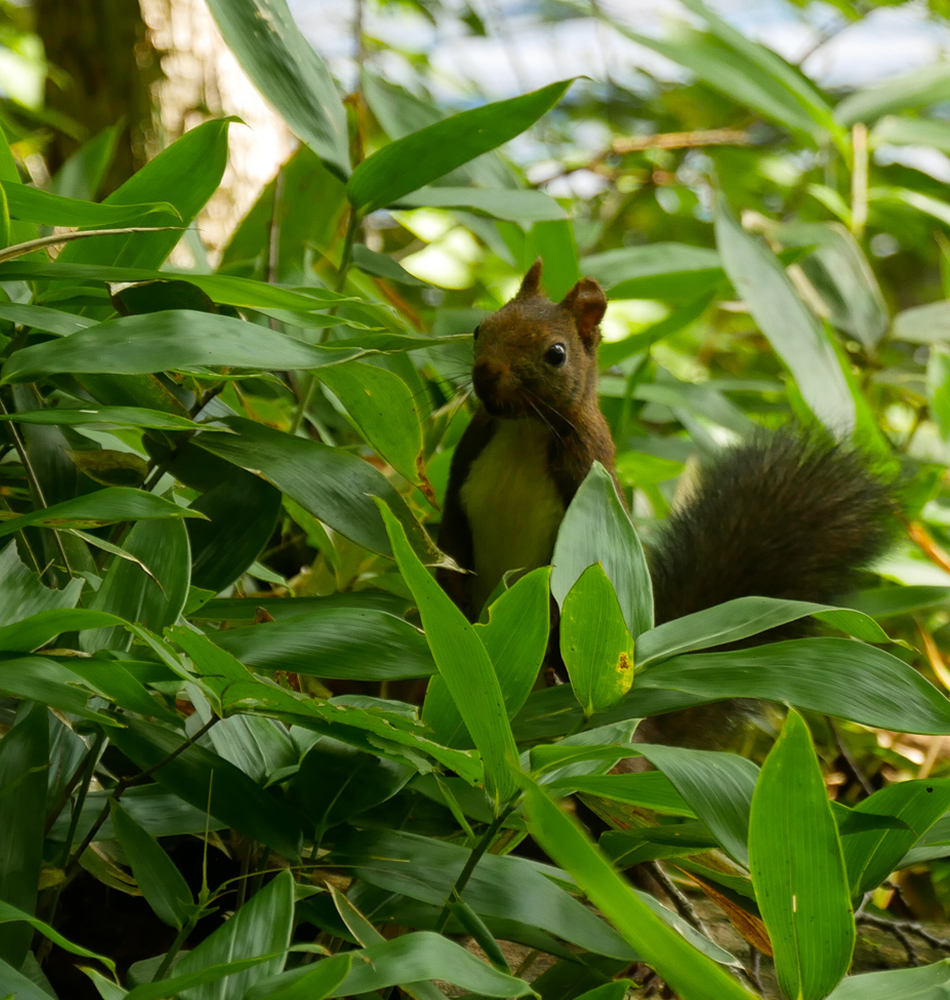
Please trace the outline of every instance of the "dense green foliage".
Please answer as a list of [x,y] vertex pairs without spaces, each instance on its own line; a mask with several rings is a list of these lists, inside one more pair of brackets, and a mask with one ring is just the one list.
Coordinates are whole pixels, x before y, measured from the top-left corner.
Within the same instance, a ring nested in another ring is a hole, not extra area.
[[[23,183],[7,144],[0,145],[0,358],[0,732],[0,994],[32,999],[78,994],[77,980],[106,998],[331,998],[399,988],[418,1000],[439,1000],[442,980],[478,996],[619,999],[648,965],[685,1000],[757,996],[738,959],[615,871],[652,863],[706,886],[752,944],[771,948],[782,993],[807,1000],[946,995],[950,965],[849,977],[858,905],[881,914],[906,868],[932,863],[927,914],[945,912],[950,841],[950,778],[945,760],[899,734],[950,734],[947,667],[950,392],[950,206],[937,179],[874,153],[886,145],[950,151],[950,68],[927,68],[875,87],[835,96],[692,0],[697,26],[643,42],[686,67],[692,78],[632,92],[561,82],[506,101],[440,115],[428,100],[365,70],[348,109],[322,58],[301,38],[282,0],[208,0],[230,48],[303,143],[235,231],[217,269],[171,270],[166,257],[222,181],[230,122],[211,120],[187,133],[100,204],[89,200],[108,165],[108,142],[92,139],[47,192]],[[632,521],[603,470],[594,468],[563,522],[554,563],[519,579],[471,626],[435,583],[435,530],[452,450],[472,410],[463,393],[474,323],[505,301],[537,255],[552,297],[591,274],[610,294],[601,386]],[[751,597],[654,628],[642,546],[668,509],[687,459],[793,418],[850,436],[886,470],[901,469],[907,538],[844,608]],[[638,718],[748,695],[791,708],[750,727],[744,753],[629,744]],[[554,200],[496,150],[532,127],[573,171],[601,179],[593,198]],[[570,685],[539,687],[552,591],[570,623]],[[700,652],[809,615],[829,634],[731,653]],[[464,275],[453,290],[429,285],[409,258],[424,246]],[[605,146],[581,162],[572,138],[595,119]],[[572,794],[600,818],[589,833],[557,804]],[[608,774],[622,758],[643,753],[656,771]],[[517,942],[533,956],[515,969],[497,941]],[[52,225],[114,231],[110,235],[47,236]],[[618,672],[613,659],[633,647],[635,670]],[[487,963],[457,943],[463,933],[482,946]],[[553,963],[529,986],[537,952]]]

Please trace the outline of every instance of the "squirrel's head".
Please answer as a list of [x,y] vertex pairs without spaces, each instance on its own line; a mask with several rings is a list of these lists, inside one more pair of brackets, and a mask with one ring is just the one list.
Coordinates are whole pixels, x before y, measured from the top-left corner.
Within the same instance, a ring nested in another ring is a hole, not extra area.
[[568,418],[568,412],[590,401],[596,402],[598,326],[606,308],[606,296],[595,279],[584,278],[571,289],[560,303],[552,303],[540,289],[542,262],[539,258],[528,271],[516,296],[498,311],[484,319],[476,329],[473,380],[476,394],[490,415],[514,419],[535,416],[548,422],[555,416]]

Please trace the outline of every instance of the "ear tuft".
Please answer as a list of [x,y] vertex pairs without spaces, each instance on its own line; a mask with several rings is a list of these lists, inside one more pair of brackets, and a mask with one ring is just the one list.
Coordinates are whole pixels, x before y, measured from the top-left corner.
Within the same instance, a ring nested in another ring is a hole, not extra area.
[[540,281],[543,269],[543,263],[542,258],[538,257],[526,274],[515,298],[520,299],[541,295]]
[[579,334],[585,345],[589,348],[596,345],[599,340],[597,327],[604,315],[607,303],[606,296],[597,281],[591,278],[583,278],[572,288],[559,305],[572,314]]

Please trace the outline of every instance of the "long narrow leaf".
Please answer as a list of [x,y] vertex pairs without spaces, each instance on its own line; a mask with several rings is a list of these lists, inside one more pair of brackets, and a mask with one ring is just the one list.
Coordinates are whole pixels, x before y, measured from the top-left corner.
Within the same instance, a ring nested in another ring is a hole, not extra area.
[[820,768],[805,722],[792,710],[783,731],[762,768],[752,802],[749,833],[750,867],[756,898],[771,939],[778,979],[785,996],[808,1000],[822,1000],[841,979],[849,967],[855,940],[855,929],[842,850]]
[[469,622],[427,571],[409,544],[403,527],[383,502],[377,501],[395,558],[417,603],[433,657],[484,763],[486,788],[497,810],[513,796],[516,787],[511,776],[511,767],[518,768],[518,757],[501,690],[489,655]]

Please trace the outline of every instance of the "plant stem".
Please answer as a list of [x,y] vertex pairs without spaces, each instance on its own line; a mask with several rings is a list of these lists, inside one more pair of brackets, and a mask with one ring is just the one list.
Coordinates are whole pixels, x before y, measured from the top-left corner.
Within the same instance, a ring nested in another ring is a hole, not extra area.
[[[355,235],[361,221],[356,212],[351,210],[348,223],[338,272],[334,290],[338,293],[342,291],[351,262],[352,252]],[[316,384],[316,378],[312,373],[308,372],[302,384],[301,394],[290,427],[290,434],[295,435],[298,431],[312,399]],[[336,307],[328,310],[328,315],[335,315]]]
[[191,737],[164,758],[131,778],[121,780],[116,784],[113,794],[106,802],[102,810],[91,828],[64,868],[64,875],[68,876],[78,864],[82,855],[91,844],[109,814],[109,803],[113,801],[118,802],[127,789],[144,782],[156,771],[169,763],[191,746],[218,721],[218,717],[214,716]]
[[196,923],[196,919],[191,919],[183,925],[171,946],[166,953],[151,982],[157,982],[164,978],[170,968],[172,963],[183,945],[194,928]]
[[[449,900],[455,900],[460,898],[480,859],[490,847],[504,822],[515,808],[516,803],[512,802],[502,809],[473,848],[463,868],[451,889]],[[447,903],[441,912],[436,928],[436,933],[443,933],[450,917],[450,911]]]
[[47,821],[48,830],[71,795],[72,791],[80,781],[82,781],[72,813],[68,830],[61,854],[64,861],[68,857],[88,791],[105,737],[104,732],[100,729],[97,733],[92,745],[61,795]]
[[863,236],[867,220],[868,204],[868,137],[867,126],[861,122],[853,125],[852,134],[853,162],[851,194],[851,231],[855,238],[859,240]]
[[[22,463],[32,490],[40,506],[45,509],[49,506],[31,461],[24,441],[14,423],[10,420],[8,427],[14,447]],[[69,577],[75,576],[69,561],[60,533],[53,527],[53,535],[63,560],[64,566]],[[9,415],[7,408],[0,397],[0,410],[5,415]]]

